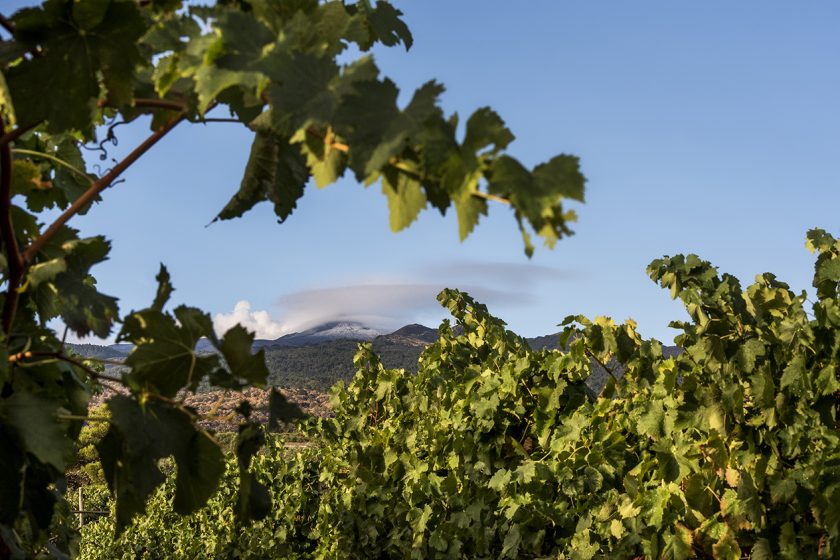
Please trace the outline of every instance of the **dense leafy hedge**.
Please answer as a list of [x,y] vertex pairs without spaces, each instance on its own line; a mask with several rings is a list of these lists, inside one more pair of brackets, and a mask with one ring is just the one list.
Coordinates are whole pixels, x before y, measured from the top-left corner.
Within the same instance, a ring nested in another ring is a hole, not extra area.
[[[840,462],[838,351],[840,347],[840,242],[822,231],[810,231],[808,245],[819,253],[814,281],[818,298],[806,312],[806,299],[767,273],[747,289],[695,256],[658,259],[647,269],[652,278],[685,303],[691,321],[677,323],[682,354],[665,358],[659,342],[641,340],[632,323],[617,325],[608,319],[567,318],[562,351],[535,351],[467,295],[446,289],[439,297],[464,331],[442,324],[439,339],[423,353],[417,375],[385,369],[369,346],[362,345],[355,359],[357,373],[351,384],[332,393],[336,416],[309,426],[317,446],[286,460],[279,446],[260,458],[255,469],[276,500],[272,515],[244,530],[233,526],[234,473],[208,507],[188,518],[175,517],[166,506],[172,495],[172,482],[154,497],[150,510],[115,541],[107,521],[84,530],[83,558],[179,557],[241,557],[394,558],[604,557],[833,558],[840,556]],[[626,367],[593,399],[584,382],[597,362],[606,367],[617,361]]]

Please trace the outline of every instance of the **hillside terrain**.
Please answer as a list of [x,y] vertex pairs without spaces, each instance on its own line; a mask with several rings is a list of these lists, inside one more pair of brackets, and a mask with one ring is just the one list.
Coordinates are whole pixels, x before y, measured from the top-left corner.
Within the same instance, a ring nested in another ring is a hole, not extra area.
[[[275,340],[255,340],[254,348],[264,350],[269,373],[269,385],[281,388],[290,400],[299,404],[304,411],[315,416],[324,416],[330,413],[327,392],[338,381],[348,382],[354,376],[353,357],[360,342],[371,342],[374,350],[387,368],[401,368],[410,373],[417,373],[419,358],[424,349],[438,338],[438,330],[417,324],[411,324],[386,334],[358,323],[346,322],[331,322],[302,332],[286,335]],[[118,376],[120,367],[112,362],[123,360],[133,348],[126,344],[101,345],[89,344],[67,344],[72,351],[84,357],[111,361],[105,364],[106,372]],[[209,389],[187,397],[187,403],[202,411],[213,408],[217,417],[219,410],[231,411],[235,405],[235,395],[229,395],[225,392]],[[559,349],[559,333],[526,339],[533,349]],[[587,383],[594,393],[599,391],[610,374],[598,364],[593,364],[593,373]],[[247,394],[256,411],[263,410],[267,401],[267,392],[254,389]],[[623,374],[623,367],[617,363],[609,365],[616,375]],[[677,347],[665,347],[666,356],[678,353]],[[199,350],[211,347],[202,340],[198,346]]]
[[[359,342],[372,342],[374,350],[387,368],[401,368],[413,373],[417,371],[418,359],[423,350],[438,338],[438,330],[417,324],[410,324],[385,335],[382,331],[351,322],[330,322],[302,332],[286,335],[274,340],[256,340],[253,348],[264,350],[270,375],[269,381],[271,385],[287,388],[326,391],[339,380],[348,381],[353,376],[352,360]],[[133,347],[126,344],[99,345],[91,344],[66,344],[73,352],[87,358],[114,361],[119,361],[127,357]],[[533,349],[557,348],[559,344],[559,334],[554,334],[528,339]],[[207,340],[200,340],[198,350],[210,351],[211,346]],[[113,364],[105,364],[108,370],[119,369]]]

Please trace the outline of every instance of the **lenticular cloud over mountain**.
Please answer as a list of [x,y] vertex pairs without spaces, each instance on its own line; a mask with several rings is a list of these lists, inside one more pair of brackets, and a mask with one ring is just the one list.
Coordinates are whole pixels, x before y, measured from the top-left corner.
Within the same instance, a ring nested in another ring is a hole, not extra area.
[[441,289],[438,285],[403,283],[379,283],[377,284],[360,284],[298,291],[281,297],[278,302],[283,309],[284,323],[296,330],[304,330],[329,321],[350,321],[381,328],[396,328],[403,325],[407,317],[413,317],[420,313],[440,310],[436,300],[436,293]]
[[281,323],[273,320],[266,310],[252,310],[250,302],[241,299],[236,304],[232,312],[216,314],[213,321],[216,332],[221,335],[236,324],[241,324],[250,331],[255,332],[257,339],[265,339],[272,340],[291,332]]
[[[284,335],[299,332],[333,322],[355,324],[359,327],[371,327],[385,331],[403,326],[407,322],[417,320],[428,315],[443,317],[447,314],[436,301],[436,295],[443,286],[437,284],[384,283],[380,284],[363,284],[298,291],[282,296],[277,303],[279,310],[276,316],[283,317],[279,321],[272,318],[268,311],[252,309],[250,302],[243,300],[237,302],[232,312],[215,314],[214,327],[219,335],[238,323],[256,334],[256,339],[274,340]],[[496,294],[491,290],[473,288],[472,292],[491,298]]]
[[[381,329],[396,329],[408,323],[430,321],[435,323],[449,314],[437,303],[436,295],[448,284],[443,281],[431,281],[420,283],[394,281],[394,282],[365,283],[299,291],[285,295],[277,301],[282,310],[283,323],[291,332],[304,330],[330,321],[350,321]],[[525,305],[533,302],[529,294],[477,285],[452,283],[459,288],[468,292],[481,301],[491,304],[502,302],[510,304]]]
[[247,300],[239,300],[231,313],[218,313],[214,319],[215,330],[220,334],[239,322],[255,334],[257,339],[273,340],[288,334],[302,332],[334,322],[352,324],[387,331],[412,322],[435,324],[448,314],[436,301],[437,294],[443,287],[456,287],[469,293],[480,301],[496,308],[533,306],[536,302],[529,289],[542,282],[568,281],[573,275],[564,270],[527,263],[510,263],[471,261],[426,266],[414,271],[412,275],[415,281],[396,278],[300,290],[283,295],[276,300],[272,313],[265,310],[254,310]]

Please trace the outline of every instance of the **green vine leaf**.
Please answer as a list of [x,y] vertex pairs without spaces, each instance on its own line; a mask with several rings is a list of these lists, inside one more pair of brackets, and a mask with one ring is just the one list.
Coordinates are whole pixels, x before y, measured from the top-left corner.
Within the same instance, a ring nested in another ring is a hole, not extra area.
[[239,217],[260,201],[267,200],[273,202],[277,216],[281,222],[290,216],[296,206],[297,201],[303,194],[308,176],[308,169],[301,153],[285,139],[268,132],[258,131],[253,142],[244,177],[237,193],[219,214],[217,218],[223,220]]
[[[6,71],[6,79],[19,121],[29,123],[48,121],[50,132],[78,131],[88,136],[92,135],[97,100],[103,89],[117,106],[130,105],[132,94],[131,82],[136,68],[142,60],[136,43],[145,30],[145,23],[135,3],[114,1],[88,0],[81,5],[74,5],[72,16],[61,3],[55,0],[40,8],[28,8],[17,13],[11,20],[16,29],[15,38],[28,47],[40,47],[45,55],[22,64],[13,66]],[[42,86],[47,83],[51,84],[50,89]],[[81,28],[75,20],[81,20]]]
[[173,455],[179,468],[176,484],[175,509],[182,514],[190,513],[203,504],[215,490],[224,468],[222,452],[206,433],[194,426],[192,419],[185,411],[172,408],[156,402],[147,403],[143,408],[132,398],[117,395],[107,402],[112,417],[109,430],[97,447],[109,487],[116,496],[116,527],[118,532],[124,529],[135,514],[144,511],[146,499],[156,487],[165,480],[157,464],[158,459]]
[[66,437],[65,429],[55,422],[55,416],[62,410],[59,402],[29,393],[19,392],[0,402],[0,417],[7,428],[13,430],[26,451],[33,454],[41,462],[51,466],[59,471],[63,471],[65,466],[65,455],[69,450],[70,441]]

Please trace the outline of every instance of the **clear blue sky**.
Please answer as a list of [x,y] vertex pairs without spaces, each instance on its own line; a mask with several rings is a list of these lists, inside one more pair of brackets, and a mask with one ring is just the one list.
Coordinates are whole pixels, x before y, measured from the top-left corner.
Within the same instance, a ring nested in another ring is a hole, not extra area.
[[[95,269],[102,290],[120,297],[123,311],[146,305],[153,296],[158,262],[168,265],[177,290],[173,299],[202,307],[213,314],[230,313],[240,299],[249,302],[251,311],[266,310],[261,329],[274,333],[339,314],[392,326],[417,321],[433,326],[444,316],[431,296],[439,286],[466,287],[477,294],[516,331],[529,336],[549,333],[569,313],[637,319],[642,334],[668,341],[676,334],[666,324],[686,315],[644,275],[645,265],[661,255],[694,252],[750,284],[755,274],[771,270],[798,290],[810,287],[812,258],[803,247],[806,230],[818,226],[840,234],[840,32],[840,3],[825,1],[800,2],[536,1],[522,2],[425,0],[398,2],[416,38],[413,49],[377,51],[377,61],[407,93],[432,77],[445,83],[444,108],[465,115],[484,104],[496,108],[518,137],[510,151],[531,165],[562,151],[579,155],[587,178],[587,204],[574,206],[580,217],[575,236],[527,260],[510,211],[496,206],[465,243],[458,243],[456,219],[428,212],[406,232],[390,234],[385,200],[377,185],[366,190],[349,179],[319,192],[313,185],[289,221],[279,226],[266,205],[239,220],[206,226],[238,186],[250,143],[249,131],[227,124],[186,126],[175,131],[125,175],[127,181],[104,194],[104,202],[75,224],[88,234],[105,233],[114,243],[111,260]],[[145,131],[121,128],[119,150],[137,143]]]

